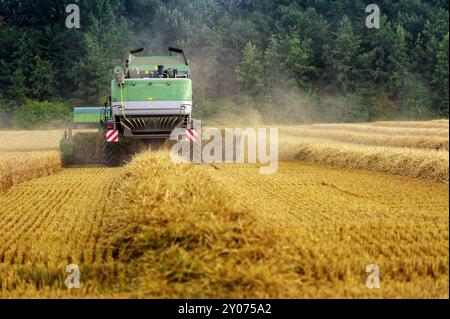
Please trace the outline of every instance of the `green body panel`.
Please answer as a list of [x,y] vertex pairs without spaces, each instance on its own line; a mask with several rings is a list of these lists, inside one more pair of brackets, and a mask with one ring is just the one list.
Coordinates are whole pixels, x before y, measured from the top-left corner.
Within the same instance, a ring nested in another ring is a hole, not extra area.
[[62,139],[60,142],[60,148],[65,156],[72,156],[73,154],[73,143],[72,139]]
[[100,120],[100,115],[98,114],[74,114],[73,117],[73,121],[76,123],[98,123]]
[[[192,84],[190,79],[183,79],[126,79],[123,89],[123,101],[129,101],[192,101]],[[121,90],[114,79],[111,83],[111,96],[112,102],[121,102]]]
[[73,161],[73,157],[74,153],[73,148],[73,140],[71,139],[65,138],[60,141],[60,148],[62,155],[63,163],[66,164],[71,164]]
[[75,107],[73,113],[73,121],[76,123],[99,123],[101,115],[102,107]]

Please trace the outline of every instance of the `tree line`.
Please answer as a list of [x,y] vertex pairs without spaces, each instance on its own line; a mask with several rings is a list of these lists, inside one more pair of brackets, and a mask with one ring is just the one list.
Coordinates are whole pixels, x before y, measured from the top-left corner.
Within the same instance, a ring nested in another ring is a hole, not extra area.
[[[369,120],[400,117],[417,118],[448,117],[448,50],[449,30],[448,1],[382,0],[377,2],[381,12],[380,29],[368,29],[365,24],[367,3],[361,0],[292,0],[125,0],[0,0],[0,112],[4,121],[20,111],[32,101],[62,102],[69,106],[102,104],[108,95],[113,66],[122,64],[128,49],[143,46],[148,54],[165,54],[168,46],[182,46],[191,60],[195,101],[207,105],[231,96],[249,96],[256,101],[268,101],[276,94],[295,91],[318,100],[328,97],[337,97],[352,101],[345,108],[346,120]],[[66,6],[73,3],[80,7],[80,29],[68,29],[64,23],[67,17]],[[320,112],[331,112],[326,104],[315,103]]]

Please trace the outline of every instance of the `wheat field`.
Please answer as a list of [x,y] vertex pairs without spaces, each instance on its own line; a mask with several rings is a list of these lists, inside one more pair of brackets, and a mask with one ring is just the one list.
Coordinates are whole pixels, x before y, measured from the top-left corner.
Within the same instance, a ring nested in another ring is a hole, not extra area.
[[374,134],[371,132],[361,133],[353,131],[326,129],[313,129],[306,127],[283,127],[279,130],[281,135],[305,138],[312,138],[323,139],[347,143],[378,146],[393,147],[402,147],[426,149],[447,150],[448,152],[449,144],[448,136],[418,135],[397,135],[393,136],[392,134]]
[[413,177],[448,184],[449,172],[449,156],[448,147],[449,139],[448,120],[437,120],[426,122],[378,122],[366,124],[319,124],[303,126],[280,127],[280,136],[279,140],[280,158],[284,160],[295,160],[341,167],[365,169],[397,175]]
[[0,191],[4,190],[14,185],[34,178],[53,174],[62,169],[60,153],[56,151],[39,151],[37,152],[0,152]]
[[[39,130],[17,131],[12,130],[8,131],[0,130],[0,153],[5,152],[41,151],[55,150],[59,150],[59,144],[65,130]],[[96,129],[72,129],[73,134],[84,132],[96,132]]]
[[[259,164],[178,164],[171,162],[169,150],[149,151],[135,156],[131,162],[121,168],[107,168],[96,165],[61,167],[60,155],[55,150],[56,136],[35,148],[21,144],[30,132],[25,132],[16,144],[11,138],[7,149],[0,152],[0,174],[2,181],[0,192],[0,227],[2,234],[0,245],[0,298],[380,298],[448,298],[449,280],[449,237],[448,148],[423,147],[443,140],[442,130],[448,130],[448,122],[440,120],[432,122],[351,124],[321,124],[280,128],[280,160],[278,173],[270,175],[259,175]],[[365,284],[368,264],[378,264],[381,276],[381,288],[369,290]],[[66,289],[67,264],[78,264],[81,273],[79,289]]]
[[[0,205],[2,209],[0,224],[3,239],[0,245],[0,297],[35,297],[56,296],[60,293],[74,293],[89,294],[99,289],[99,283],[103,286],[108,283],[105,273],[112,273],[116,266],[111,255],[111,249],[108,250],[107,233],[103,231],[107,213],[111,210],[113,184],[119,175],[119,169],[97,167],[92,168],[73,168],[64,170],[55,174],[26,182],[11,188],[0,194]],[[64,289],[65,266],[72,263],[83,265],[81,268],[85,283],[81,291],[68,291]]]

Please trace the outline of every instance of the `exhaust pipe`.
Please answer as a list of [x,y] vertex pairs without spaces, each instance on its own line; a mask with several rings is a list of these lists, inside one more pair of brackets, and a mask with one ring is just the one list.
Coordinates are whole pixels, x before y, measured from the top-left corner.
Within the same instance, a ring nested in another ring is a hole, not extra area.
[[186,58],[183,50],[178,48],[170,47],[169,46],[168,50],[170,53],[171,56],[172,54],[172,52],[178,53],[183,55],[184,60],[186,65],[188,65],[188,62]]
[[137,48],[139,49],[130,50],[130,52],[128,58],[125,63],[125,67],[128,68],[129,62],[131,61],[132,57],[134,54],[142,52],[145,49],[141,48]]

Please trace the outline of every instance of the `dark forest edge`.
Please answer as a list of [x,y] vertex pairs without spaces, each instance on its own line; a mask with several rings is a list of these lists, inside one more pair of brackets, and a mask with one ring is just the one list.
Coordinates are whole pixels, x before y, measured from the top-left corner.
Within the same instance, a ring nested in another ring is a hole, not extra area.
[[45,127],[50,124],[58,126],[70,120],[70,109],[76,105],[102,105],[108,94],[113,67],[122,63],[128,49],[141,46],[153,54],[164,54],[168,46],[183,47],[191,61],[196,116],[207,119],[246,115],[260,117],[266,122],[288,122],[295,123],[372,121],[376,120],[448,118],[448,1],[432,0],[378,1],[381,12],[381,29],[368,29],[365,25],[367,3],[359,0],[322,1],[250,0],[193,0],[189,1],[121,0],[80,1],[81,29],[65,28],[66,6],[75,1],[25,0],[0,0],[0,126],[27,128]]

